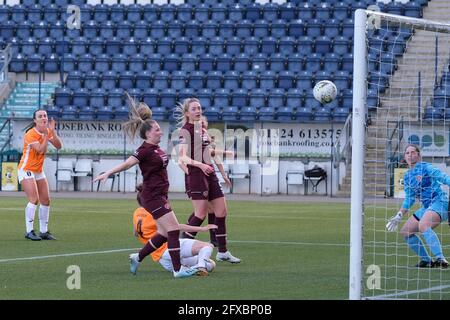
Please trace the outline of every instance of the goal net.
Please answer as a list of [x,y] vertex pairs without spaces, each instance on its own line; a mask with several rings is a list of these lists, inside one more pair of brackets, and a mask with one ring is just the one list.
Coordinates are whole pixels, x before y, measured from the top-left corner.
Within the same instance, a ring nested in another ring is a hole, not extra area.
[[[409,247],[399,231],[410,215],[403,217],[397,232],[387,232],[386,227],[387,220],[398,212],[404,197],[403,178],[406,168],[403,158],[403,152],[408,144],[417,144],[421,149],[422,161],[428,162],[445,173],[450,173],[449,153],[450,91],[449,59],[450,53],[450,24],[387,14],[370,10],[357,10],[355,16],[352,143],[351,218],[349,299],[450,299],[450,269],[416,267],[420,259]],[[444,255],[450,258],[450,228],[447,222],[443,222],[434,229],[441,243]],[[408,214],[412,214],[422,206],[419,198]],[[421,232],[416,234],[422,239],[429,254],[435,259]],[[442,186],[443,192],[448,192],[447,187]]]

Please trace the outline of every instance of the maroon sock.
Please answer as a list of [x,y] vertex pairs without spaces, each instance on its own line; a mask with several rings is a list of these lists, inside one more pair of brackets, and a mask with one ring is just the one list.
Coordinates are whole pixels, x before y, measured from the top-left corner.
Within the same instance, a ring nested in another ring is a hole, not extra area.
[[216,232],[216,237],[218,245],[218,251],[221,252],[226,252],[227,250],[227,245],[226,247],[227,242],[226,237],[227,236],[226,231],[226,226],[225,221],[226,217],[218,217],[216,216],[215,220],[215,224],[219,227],[218,228]]
[[139,261],[141,261],[147,256],[163,245],[167,240],[168,239],[158,233],[150,239],[147,243],[139,252]]
[[[209,230],[210,238],[210,242],[213,243],[217,243],[216,235],[216,231],[215,229],[211,229]],[[208,224],[215,224],[215,215],[213,211],[212,213],[208,213]]]
[[[201,219],[194,215],[191,215],[188,220],[188,225],[195,226],[201,226],[204,220],[205,219]],[[197,233],[198,232],[184,232],[183,235],[184,238],[194,239],[196,237]]]
[[172,262],[174,271],[179,271],[181,267],[180,249],[179,236],[179,230],[168,231],[168,247],[169,253],[171,257]]

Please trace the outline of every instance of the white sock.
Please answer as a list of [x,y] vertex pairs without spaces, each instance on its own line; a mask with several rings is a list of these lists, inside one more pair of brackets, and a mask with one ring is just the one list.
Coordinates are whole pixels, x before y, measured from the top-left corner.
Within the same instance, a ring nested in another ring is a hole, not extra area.
[[35,215],[36,205],[32,203],[29,202],[26,207],[25,210],[25,214],[26,232],[28,233],[33,230],[34,221]]
[[45,206],[41,204],[39,208],[39,214],[40,232],[43,233],[44,233],[48,231],[49,212],[50,207],[49,206]]
[[209,261],[210,257],[212,253],[213,249],[211,246],[205,246],[199,251],[198,256],[198,264],[197,264],[199,267],[206,268],[206,262]]

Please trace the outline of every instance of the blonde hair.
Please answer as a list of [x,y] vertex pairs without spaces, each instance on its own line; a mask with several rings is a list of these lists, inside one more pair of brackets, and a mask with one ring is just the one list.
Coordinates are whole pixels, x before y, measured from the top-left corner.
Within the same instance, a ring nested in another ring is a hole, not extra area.
[[156,121],[151,119],[152,117],[152,112],[149,106],[142,102],[136,102],[126,91],[127,100],[129,107],[129,120],[123,124],[123,129],[128,136],[132,139],[134,139],[139,129],[139,138],[146,139],[145,133],[152,128]]
[[189,107],[189,103],[196,102],[200,103],[199,99],[191,97],[191,98],[184,99],[182,103],[178,103],[176,104],[175,109],[173,113],[175,120],[176,118],[177,127],[180,128],[184,126],[188,121],[188,117],[184,114],[188,111]]

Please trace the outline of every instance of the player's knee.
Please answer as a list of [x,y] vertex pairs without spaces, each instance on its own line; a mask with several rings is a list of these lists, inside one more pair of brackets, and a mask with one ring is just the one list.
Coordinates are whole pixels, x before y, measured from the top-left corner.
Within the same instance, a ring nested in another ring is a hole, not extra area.
[[39,203],[39,199],[36,197],[29,197],[28,200],[29,202],[35,205],[38,205]]
[[45,206],[49,206],[50,204],[50,199],[41,199],[40,203]]

